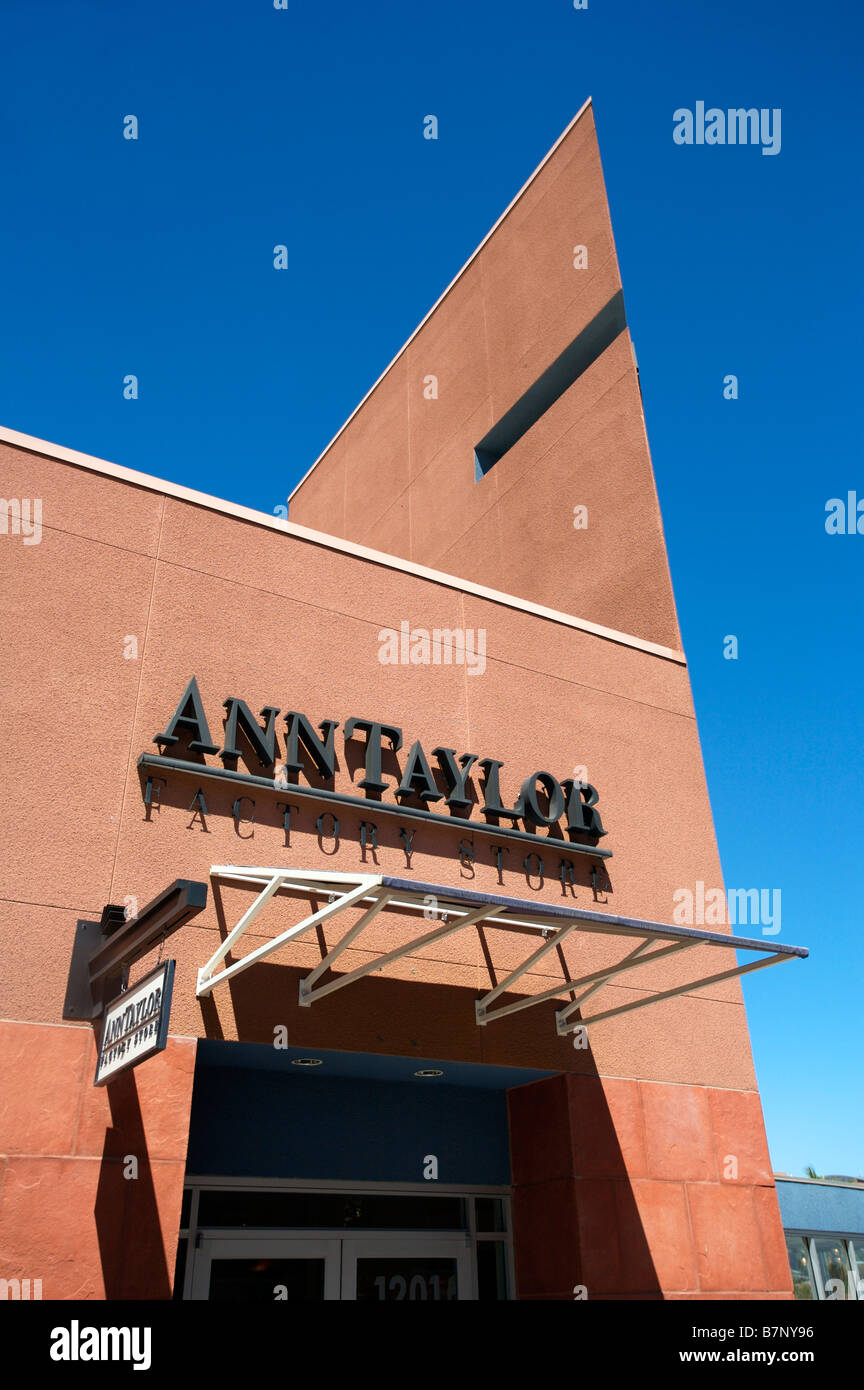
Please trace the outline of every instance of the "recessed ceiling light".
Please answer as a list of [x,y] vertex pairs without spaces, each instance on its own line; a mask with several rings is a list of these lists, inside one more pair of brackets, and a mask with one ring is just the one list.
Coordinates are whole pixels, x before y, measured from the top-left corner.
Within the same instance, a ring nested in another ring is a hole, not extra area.
[[419,1078],[431,1078],[440,1077],[444,1075],[443,1069],[425,1068],[414,1071],[414,1075]]
[[308,1067],[315,1067],[323,1064],[323,1059],[319,1059],[310,1057],[292,1059],[292,1065]]

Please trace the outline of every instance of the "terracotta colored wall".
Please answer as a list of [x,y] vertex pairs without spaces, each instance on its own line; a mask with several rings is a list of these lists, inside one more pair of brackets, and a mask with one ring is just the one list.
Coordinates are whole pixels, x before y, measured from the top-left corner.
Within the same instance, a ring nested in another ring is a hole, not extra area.
[[[167,1298],[171,1296],[185,1167],[195,1048],[190,1039],[170,1039],[165,1051],[105,1087],[93,1088],[96,1052],[91,1031],[85,1027],[0,1021],[0,1278],[42,1280],[42,1299]],[[134,1173],[129,1157],[137,1158],[137,1177]]]
[[[64,1273],[61,1288],[99,1296],[95,1203],[104,1166],[97,1140],[83,1150],[78,1105],[105,1103],[91,1095],[88,1029],[59,1029],[75,921],[131,894],[143,905],[175,877],[206,879],[213,863],[291,864],[354,871],[364,867],[354,812],[340,813],[344,835],[335,858],[319,842],[310,813],[302,814],[286,847],[275,790],[258,796],[253,837],[230,816],[234,792],[207,789],[207,832],[188,810],[196,785],[172,776],[161,807],[146,818],[136,762],[168,720],[190,675],[197,675],[214,739],[220,741],[224,698],[237,695],[256,713],[267,703],[341,721],[356,715],[394,721],[429,751],[438,743],[503,760],[502,790],[512,798],[526,773],[542,766],[564,777],[583,762],[601,793],[611,886],[599,904],[627,915],[671,921],[672,894],[680,885],[722,884],[686,671],[683,666],[254,524],[8,446],[0,454],[7,494],[43,497],[42,544],[26,548],[8,537],[0,552],[7,618],[2,641],[8,791],[0,809],[5,854],[0,869],[0,1015],[53,1039],[68,1034],[75,1094],[44,1139],[27,1137],[35,1122],[13,1113],[0,1217],[9,1258],[19,1259],[21,1234],[49,1187],[48,1211],[62,1204],[69,1229],[40,1235],[32,1248],[42,1264],[70,1264],[79,1246],[86,1251],[80,1285]],[[292,1044],[504,1063],[751,1093],[755,1082],[740,988],[731,982],[590,1028],[589,1053],[554,1035],[554,1001],[477,1029],[473,1000],[526,955],[526,942],[492,930],[456,934],[305,1010],[297,1007],[297,979],[320,959],[317,941],[300,941],[204,1000],[194,998],[197,971],[251,899],[244,890],[230,888],[170,942],[178,962],[172,1032],[190,1041],[199,1035],[269,1042],[282,1023]],[[430,881],[561,902],[561,885],[551,875],[538,890],[509,859],[501,879],[479,836],[473,876],[460,869],[454,831],[420,828],[410,869],[398,838],[381,817],[381,848],[364,866]],[[412,626],[483,627],[487,633],[487,671],[471,677],[460,667],[382,666],[377,633],[406,619]],[[167,1149],[153,1168],[163,1250],[173,1251],[187,1116],[179,1092]],[[609,988],[603,1005],[630,1000],[715,967],[716,957],[703,947]],[[403,939],[399,920],[387,917],[343,956],[346,970]],[[242,954],[297,919],[299,907],[282,900],[269,906],[245,940]],[[565,951],[569,971],[582,973],[609,959],[608,944],[576,939]],[[21,1065],[17,1104],[40,1090],[42,1043]],[[550,958],[519,987],[535,993],[562,978],[560,964]],[[730,1122],[742,1151],[762,1132],[748,1110]],[[336,740],[341,759],[335,789],[353,790],[362,773]],[[570,903],[595,906],[585,860]],[[164,1063],[149,1062],[135,1073],[138,1091],[150,1085]],[[124,660],[124,641],[137,635],[138,659]],[[115,1280],[110,1250],[103,1279]]]
[[[478,483],[474,477],[474,448],[621,288],[592,108],[588,106],[429,318],[291,498],[290,519],[676,649],[680,640],[630,335],[626,330]],[[573,530],[575,505],[588,506],[588,528]],[[588,268],[574,269],[573,248],[587,246]],[[437,399],[425,398],[427,377],[437,377]]]
[[[3,464],[9,492],[42,496],[46,530],[41,546],[1,549],[9,616],[5,665],[10,791],[2,809],[5,854],[0,874],[4,910],[0,1010],[8,1018],[57,1021],[61,1015],[73,923],[131,895],[143,904],[175,877],[206,878],[214,862],[291,863],[356,871],[364,865],[352,812],[342,814],[343,840],[335,859],[318,842],[313,815],[305,813],[286,848],[277,791],[258,797],[252,837],[230,817],[235,791],[207,791],[207,832],[188,810],[197,785],[172,777],[161,807],[147,820],[136,762],[173,713],[189,675],[197,675],[214,740],[222,733],[222,700],[242,696],[255,713],[267,703],[341,721],[354,714],[394,721],[429,751],[438,743],[503,760],[502,789],[511,799],[530,770],[548,767],[563,777],[583,762],[600,792],[612,888],[600,902],[626,915],[670,921],[674,890],[697,881],[722,884],[685,667],[268,529],[16,450],[4,449]],[[297,1010],[295,989],[282,987],[282,971],[307,969],[319,957],[316,943],[300,941],[258,976],[250,974],[203,1006],[193,997],[196,973],[220,940],[216,898],[203,915],[173,940],[178,966],[173,1028],[188,1037],[218,1027],[226,1038],[238,1035],[237,1006],[242,1003],[245,1036],[270,1041],[274,1024],[288,1022],[296,1039],[383,1051],[416,1047],[433,1055],[579,1069],[586,1063],[551,1027],[553,1004],[477,1029],[472,999],[491,979],[481,943],[472,932],[453,936],[314,1009]],[[739,987],[734,981],[598,1027],[591,1064],[607,1073],[753,1088],[754,1079]],[[378,659],[378,632],[405,619],[413,626],[480,627],[487,632],[487,669],[476,677],[455,666],[384,666]],[[514,852],[501,879],[480,837],[473,877],[459,868],[455,831],[418,830],[410,876],[561,902],[554,866],[541,891],[527,883]],[[449,1004],[398,1027],[371,1022],[365,991],[398,984],[444,987]],[[610,1004],[680,982],[717,959],[704,947],[609,988]],[[489,927],[485,933],[497,974],[524,957],[524,945]],[[582,938],[565,952],[572,970],[589,970],[609,958],[604,942]],[[407,872],[401,842],[383,823],[377,866],[385,872]],[[292,904],[280,902],[245,938],[249,950],[291,920]],[[579,862],[573,904],[594,905],[587,860]],[[341,756],[335,789],[354,791],[362,772]],[[561,977],[558,963],[547,959],[527,985],[539,991]],[[244,889],[223,893],[225,919],[235,921],[250,898]],[[389,916],[370,928],[369,942],[394,944],[396,926]],[[50,738],[41,719],[19,717],[48,700]],[[122,657],[127,635],[138,635],[138,660]],[[346,966],[369,958],[352,948]]]
[[523,1299],[564,1300],[576,1297],[592,1299],[790,1299],[790,1272],[757,1093],[571,1074],[517,1088],[509,1092],[518,1296]]

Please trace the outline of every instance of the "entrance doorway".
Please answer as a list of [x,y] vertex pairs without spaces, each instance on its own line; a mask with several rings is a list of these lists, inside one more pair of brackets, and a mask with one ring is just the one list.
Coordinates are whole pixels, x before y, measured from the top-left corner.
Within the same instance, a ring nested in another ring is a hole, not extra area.
[[509,1231],[509,1195],[491,1191],[469,1193],[451,1188],[431,1194],[428,1189],[406,1184],[394,1190],[376,1184],[338,1185],[309,1189],[290,1183],[268,1185],[253,1181],[214,1186],[207,1180],[186,1190],[175,1281],[175,1298],[232,1302],[423,1301],[503,1300],[512,1297],[512,1255]]
[[427,1232],[378,1235],[373,1240],[355,1233],[335,1240],[322,1233],[293,1232],[284,1236],[258,1231],[202,1239],[194,1254],[191,1299],[230,1301],[453,1301],[471,1298],[469,1247],[466,1237],[431,1238]]

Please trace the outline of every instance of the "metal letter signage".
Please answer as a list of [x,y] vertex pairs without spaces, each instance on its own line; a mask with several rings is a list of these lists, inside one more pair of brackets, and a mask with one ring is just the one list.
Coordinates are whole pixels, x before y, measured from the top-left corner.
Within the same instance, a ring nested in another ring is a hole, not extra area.
[[[523,780],[514,803],[505,805],[499,781],[502,762],[438,745],[431,750],[439,765],[433,769],[419,740],[411,743],[403,769],[394,757],[404,745],[401,728],[354,716],[345,721],[342,734],[347,762],[363,757],[363,776],[354,784],[365,796],[335,790],[337,720],[325,719],[315,724],[301,712],[292,709],[283,717],[287,726],[284,755],[276,740],[277,706],[265,705],[257,724],[248,705],[234,696],[226,699],[225,744],[220,754],[222,768],[202,761],[200,755],[216,753],[195,676],[191,677],[164,731],[153,736],[161,754],[142,753],[138,766],[146,782],[145,803],[152,806],[151,788],[155,774],[184,773],[202,781],[227,783],[237,806],[237,792],[270,787],[289,789],[299,802],[313,802],[320,823],[323,814],[334,817],[339,806],[364,812],[373,800],[377,815],[400,822],[400,836],[406,821],[452,827],[495,839],[518,842],[537,853],[540,846],[597,859],[611,858],[611,851],[597,846],[606,833],[598,809],[598,790],[588,782],[556,778],[551,772],[539,769]],[[280,801],[285,810],[285,830],[289,830],[291,809],[299,814],[300,806]],[[483,776],[475,792],[470,780],[474,764]],[[247,771],[237,769],[240,758],[246,763]],[[475,806],[483,820],[471,817]],[[173,747],[185,740],[187,749]]]
[[94,1085],[104,1085],[118,1074],[165,1048],[167,1040],[175,961],[167,960],[134,986],[110,1002],[106,1007]]

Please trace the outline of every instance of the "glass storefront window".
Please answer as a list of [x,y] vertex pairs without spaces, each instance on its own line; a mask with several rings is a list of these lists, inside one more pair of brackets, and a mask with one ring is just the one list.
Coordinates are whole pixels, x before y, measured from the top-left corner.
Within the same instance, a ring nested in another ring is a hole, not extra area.
[[864,1235],[852,1239],[849,1243],[849,1254],[853,1275],[857,1272],[858,1292],[858,1299],[864,1301]]
[[475,1202],[476,1228],[479,1232],[490,1233],[504,1232],[506,1228],[506,1218],[504,1204],[500,1198],[478,1197]]
[[851,1293],[854,1298],[854,1291],[850,1286],[850,1266],[845,1240],[838,1238],[816,1237],[812,1242],[821,1275],[826,1301],[839,1301],[848,1299]]
[[457,1264],[455,1259],[443,1258],[378,1258],[357,1259],[356,1301],[452,1301],[457,1299]]
[[362,1193],[305,1193],[292,1191],[202,1190],[199,1199],[198,1225],[206,1227],[354,1228],[410,1228],[420,1230],[464,1230],[467,1225],[464,1199],[453,1196],[428,1197],[411,1195],[397,1196]]
[[814,1301],[817,1296],[815,1290],[809,1255],[805,1239],[801,1236],[786,1236],[786,1243],[792,1278],[794,1296],[796,1300],[805,1300]]
[[201,1300],[257,1301],[290,1300],[403,1301],[506,1300],[512,1296],[510,1281],[509,1201],[502,1195],[450,1192],[430,1193],[426,1187],[398,1192],[342,1185],[317,1190],[249,1184],[213,1188],[189,1184],[178,1248],[174,1297]]
[[479,1241],[477,1248],[478,1297],[480,1301],[502,1301],[508,1298],[507,1265],[507,1252],[504,1243],[500,1241]]
[[211,1261],[209,1299],[234,1302],[243,1301],[273,1302],[274,1297],[294,1301],[322,1301],[324,1297],[325,1260],[316,1258],[275,1259],[264,1257],[247,1259],[219,1259]]

